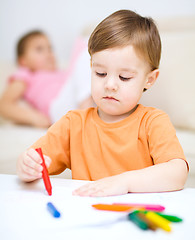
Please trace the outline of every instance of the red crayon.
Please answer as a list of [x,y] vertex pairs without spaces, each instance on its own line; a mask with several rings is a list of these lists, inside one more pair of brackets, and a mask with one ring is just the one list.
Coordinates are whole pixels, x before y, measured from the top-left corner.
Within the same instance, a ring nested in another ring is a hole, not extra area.
[[41,148],[36,148],[38,149],[35,149],[39,154],[41,156],[42,160],[42,164],[41,164],[43,167],[42,175],[45,187],[48,193],[48,195],[52,195],[52,188],[48,172],[46,167],[44,158],[42,152]]

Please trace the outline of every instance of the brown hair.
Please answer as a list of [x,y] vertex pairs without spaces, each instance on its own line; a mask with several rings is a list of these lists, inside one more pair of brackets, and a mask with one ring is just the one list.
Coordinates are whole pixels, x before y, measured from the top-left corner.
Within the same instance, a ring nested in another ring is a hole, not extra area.
[[39,36],[43,36],[45,35],[42,31],[38,30],[34,30],[34,31],[29,32],[26,34],[21,38],[19,40],[16,47],[16,55],[17,59],[23,55],[25,53],[26,47],[29,41],[30,40],[35,37]]
[[91,56],[95,53],[106,49],[118,47],[124,47],[128,45],[132,45],[139,56],[140,56],[150,64],[151,70],[157,69],[159,66],[161,54],[161,42],[158,30],[153,20],[154,19],[143,17],[132,11],[128,10],[120,10],[115,12],[103,20],[95,29],[92,33],[89,40],[88,45],[88,51]]

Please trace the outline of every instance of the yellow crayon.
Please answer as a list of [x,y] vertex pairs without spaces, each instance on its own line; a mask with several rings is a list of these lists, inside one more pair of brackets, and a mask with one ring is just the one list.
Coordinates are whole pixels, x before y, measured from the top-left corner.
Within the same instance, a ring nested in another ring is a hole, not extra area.
[[154,212],[147,212],[145,215],[146,217],[159,227],[166,231],[170,232],[171,230],[170,221],[169,221],[166,219],[160,216]]

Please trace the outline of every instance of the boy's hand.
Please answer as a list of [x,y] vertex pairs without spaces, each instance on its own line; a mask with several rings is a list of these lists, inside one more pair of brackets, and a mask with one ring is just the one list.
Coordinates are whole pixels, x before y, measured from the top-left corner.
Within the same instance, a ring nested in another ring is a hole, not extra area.
[[126,178],[125,175],[121,174],[120,175],[116,175],[111,177],[104,178],[85,185],[73,191],[73,195],[85,196],[96,197],[103,197],[108,196],[119,195],[128,193],[128,186],[127,188],[128,183]]
[[[17,164],[17,173],[19,177],[22,181],[29,182],[33,181],[42,177],[42,172],[43,168],[41,164],[42,162],[42,160],[40,156],[36,151],[35,149],[30,149],[26,151],[19,157]],[[47,168],[48,168],[51,162],[51,159],[47,156],[44,155],[45,163]]]

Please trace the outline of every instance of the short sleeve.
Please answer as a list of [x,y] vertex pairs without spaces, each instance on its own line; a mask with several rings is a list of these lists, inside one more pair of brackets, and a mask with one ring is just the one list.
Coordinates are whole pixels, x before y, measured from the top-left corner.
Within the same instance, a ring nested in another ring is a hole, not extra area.
[[148,120],[147,127],[148,143],[151,156],[153,160],[154,164],[156,164],[166,162],[173,159],[183,159],[188,164],[185,157],[183,150],[176,135],[176,131],[169,118],[167,114],[163,112],[159,111],[158,111]]
[[58,174],[62,172],[67,168],[71,168],[70,161],[70,124],[69,113],[67,113],[67,114],[54,124],[48,129],[47,133],[31,146],[33,148],[42,148],[43,154],[48,156],[50,157],[52,161],[50,166],[48,170],[49,170],[49,174]]
[[24,81],[24,82],[29,83],[30,81],[30,73],[28,69],[24,68],[20,68],[8,78],[8,82],[11,82],[15,80]]

